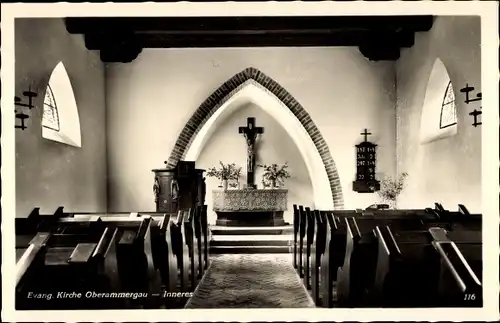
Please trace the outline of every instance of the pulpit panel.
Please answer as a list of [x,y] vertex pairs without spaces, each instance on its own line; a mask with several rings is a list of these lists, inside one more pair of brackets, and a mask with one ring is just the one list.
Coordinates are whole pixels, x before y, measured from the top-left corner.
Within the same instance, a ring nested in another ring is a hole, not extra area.
[[153,192],[155,196],[156,212],[176,213],[180,209],[186,209],[191,208],[197,205],[203,205],[205,201],[205,181],[203,177],[204,170],[194,168],[194,162],[182,162],[181,165],[182,169],[154,169],[155,176],[153,188]]

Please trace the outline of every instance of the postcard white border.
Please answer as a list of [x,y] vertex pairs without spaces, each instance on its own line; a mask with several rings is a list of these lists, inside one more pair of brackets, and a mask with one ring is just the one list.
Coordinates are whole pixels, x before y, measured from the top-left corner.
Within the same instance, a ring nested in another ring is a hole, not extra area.
[[[377,2],[354,1],[350,2],[324,2],[304,2],[206,3],[159,3],[123,4],[115,3],[93,4],[85,3],[71,4],[67,3],[47,4],[1,4],[2,96],[1,100],[2,124],[2,166],[1,170],[2,186],[2,293],[3,297],[2,316],[3,321],[13,322],[54,321],[75,322],[84,320],[88,322],[171,321],[297,321],[375,321],[382,320],[409,321],[444,321],[499,320],[499,241],[498,236],[499,222],[499,159],[498,47],[498,5],[497,1],[441,2],[426,1],[414,2],[389,1]],[[422,14],[443,15],[481,15],[481,25],[483,114],[482,119],[482,190],[484,225],[484,307],[479,309],[346,309],[241,309],[189,310],[40,311],[14,311],[14,271],[15,267],[14,238],[15,199],[14,110],[13,100],[14,94],[14,18],[19,17],[110,16],[219,16],[330,15],[418,15]]]

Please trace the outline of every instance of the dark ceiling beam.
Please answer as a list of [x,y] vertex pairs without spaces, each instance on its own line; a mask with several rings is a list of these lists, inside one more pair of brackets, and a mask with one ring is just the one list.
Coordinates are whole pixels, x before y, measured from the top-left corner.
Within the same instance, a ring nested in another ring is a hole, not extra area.
[[[128,39],[133,40],[139,46],[146,48],[181,48],[204,47],[285,47],[289,46],[302,47],[308,46],[312,47],[339,46],[358,46],[362,44],[368,45],[376,43],[380,46],[412,47],[414,43],[414,33],[389,33],[361,32],[357,32],[313,33],[259,33],[255,34],[249,33],[243,34],[236,32],[230,32],[214,34],[208,34],[186,33],[188,34],[169,33],[128,34]],[[101,34],[85,34],[86,47],[91,50],[98,50],[103,47],[120,40],[124,34],[120,33]]]
[[359,47],[361,53],[371,60],[395,60],[399,58],[400,49],[413,46],[415,33],[431,30],[434,18],[430,16],[338,16],[316,17],[157,17],[137,18],[133,17],[105,18],[66,18],[66,28],[71,34],[84,34],[86,47],[91,50],[99,50],[103,62],[129,62],[136,58],[143,48],[243,47],[320,47],[343,46]]
[[73,33],[99,32],[103,30],[132,30],[136,32],[145,31],[188,31],[192,32],[201,31],[241,31],[264,30],[268,31],[331,30],[381,30],[394,31],[398,30],[427,31],[432,27],[433,16],[325,16],[303,17],[296,17],[146,17],[141,18],[129,17],[97,18],[93,17],[77,18],[66,18],[66,25],[68,32]]

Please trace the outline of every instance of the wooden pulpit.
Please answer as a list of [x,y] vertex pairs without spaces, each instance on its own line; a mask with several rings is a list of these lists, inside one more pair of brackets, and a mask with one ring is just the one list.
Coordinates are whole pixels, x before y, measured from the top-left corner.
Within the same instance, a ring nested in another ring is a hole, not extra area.
[[175,168],[171,169],[152,169],[155,174],[153,189],[154,197],[155,195],[156,212],[176,213],[178,210],[191,208],[197,205],[204,206],[206,189],[205,179],[203,176],[204,169],[195,169],[195,162],[187,161],[179,161]]

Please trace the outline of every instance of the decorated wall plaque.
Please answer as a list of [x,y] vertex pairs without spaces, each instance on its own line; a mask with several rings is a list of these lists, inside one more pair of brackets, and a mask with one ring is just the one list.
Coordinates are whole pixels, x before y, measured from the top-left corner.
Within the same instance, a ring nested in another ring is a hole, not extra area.
[[372,134],[365,130],[362,134],[365,140],[356,146],[356,178],[353,184],[353,190],[359,193],[371,193],[380,190],[380,183],[375,179],[376,161],[376,149],[377,145],[371,142],[367,141],[367,136]]

